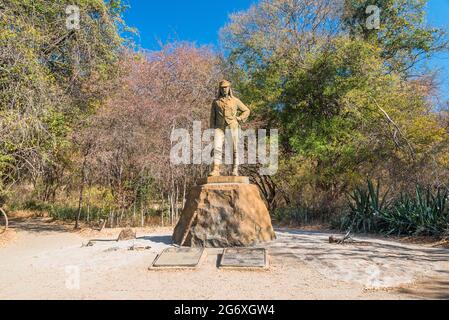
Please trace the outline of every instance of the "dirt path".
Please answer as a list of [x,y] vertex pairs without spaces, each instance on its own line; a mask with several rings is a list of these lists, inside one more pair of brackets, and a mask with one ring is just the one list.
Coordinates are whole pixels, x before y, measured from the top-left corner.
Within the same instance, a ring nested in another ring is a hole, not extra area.
[[[30,219],[21,221],[12,221],[11,226],[15,235],[8,243],[0,245],[0,299],[264,299],[414,299],[418,298],[449,299],[449,250],[425,246],[407,245],[391,241],[372,239],[362,239],[370,242],[362,245],[330,245],[327,241],[329,234],[318,232],[303,232],[285,229],[277,230],[278,239],[267,246],[271,259],[271,270],[261,272],[216,270],[216,262],[221,250],[207,249],[208,256],[198,271],[147,271],[148,267],[157,255],[171,243],[171,229],[137,229],[138,240],[124,242],[102,241],[90,247],[82,247],[89,239],[115,239],[120,230],[109,230],[102,233],[86,231],[75,234],[66,226],[47,223],[42,219]],[[127,250],[134,244],[140,246],[150,246],[151,250],[137,251]],[[79,276],[79,289],[74,280]]]

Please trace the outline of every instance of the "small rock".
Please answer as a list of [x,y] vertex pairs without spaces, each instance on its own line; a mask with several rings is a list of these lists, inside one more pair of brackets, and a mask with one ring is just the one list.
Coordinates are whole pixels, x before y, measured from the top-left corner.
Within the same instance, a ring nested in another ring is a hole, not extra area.
[[131,251],[138,251],[149,250],[152,248],[149,246],[132,246],[128,249]]
[[94,242],[90,241],[86,244],[83,243],[82,246],[82,248],[86,247],[90,247],[94,246]]
[[131,228],[127,228],[127,229],[122,230],[117,240],[118,241],[124,241],[136,239],[136,234]]

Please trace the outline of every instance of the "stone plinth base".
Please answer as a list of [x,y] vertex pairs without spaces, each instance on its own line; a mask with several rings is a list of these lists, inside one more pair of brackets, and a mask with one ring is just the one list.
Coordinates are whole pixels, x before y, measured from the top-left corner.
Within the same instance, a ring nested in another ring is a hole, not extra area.
[[181,246],[222,248],[251,246],[256,244],[270,241],[275,239],[275,234],[273,230],[269,213],[256,185],[244,183],[234,183],[218,182],[194,187],[190,192],[179,222],[175,229],[173,236],[174,243]]
[[210,177],[203,179],[202,178],[199,182],[200,185],[212,184],[223,183],[238,183],[249,184],[249,177],[237,176],[218,176],[214,177]]

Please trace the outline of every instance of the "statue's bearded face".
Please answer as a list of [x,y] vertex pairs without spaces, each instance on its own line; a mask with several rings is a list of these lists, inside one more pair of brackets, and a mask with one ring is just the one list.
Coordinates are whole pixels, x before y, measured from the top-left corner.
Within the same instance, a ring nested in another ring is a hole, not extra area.
[[230,92],[230,87],[220,87],[220,92],[221,96],[227,96],[225,97],[229,96]]

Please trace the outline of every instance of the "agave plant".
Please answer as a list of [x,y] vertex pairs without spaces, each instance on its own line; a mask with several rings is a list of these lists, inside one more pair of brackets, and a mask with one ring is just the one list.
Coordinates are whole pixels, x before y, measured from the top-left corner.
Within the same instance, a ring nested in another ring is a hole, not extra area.
[[399,200],[395,201],[389,210],[385,210],[382,217],[382,221],[380,231],[387,234],[412,234],[415,229],[415,219],[413,216],[416,210],[416,206],[415,202],[408,194],[401,192]]
[[342,228],[350,231],[369,233],[378,231],[379,225],[382,220],[383,214],[387,207],[386,202],[386,198],[388,191],[381,197],[380,192],[380,183],[379,181],[375,187],[372,181],[367,181],[367,188],[356,188],[353,193],[348,194],[349,214],[344,217],[342,221]]
[[438,188],[434,194],[431,187],[416,186],[414,195],[403,192],[395,200],[388,204],[386,202],[386,196],[388,192],[381,198],[380,193],[379,182],[376,187],[371,181],[368,181],[367,188],[357,188],[353,193],[349,195],[349,213],[342,220],[341,228],[347,230],[351,230],[355,232],[379,232],[388,234],[409,235],[423,235],[442,236],[448,232],[449,228],[449,193],[448,189]]
[[441,235],[448,227],[449,220],[448,211],[448,191],[440,188],[438,189],[436,195],[432,194],[431,188],[429,186],[425,191],[420,187],[416,187],[416,213],[415,215],[417,227],[415,233],[419,234],[434,235]]

